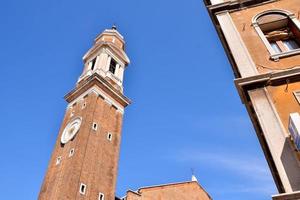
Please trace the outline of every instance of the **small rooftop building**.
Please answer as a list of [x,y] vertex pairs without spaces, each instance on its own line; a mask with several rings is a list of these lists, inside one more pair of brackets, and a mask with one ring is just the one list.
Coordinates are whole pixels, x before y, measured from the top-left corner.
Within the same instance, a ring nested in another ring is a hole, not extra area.
[[212,199],[209,195],[201,186],[198,182],[199,181],[191,180],[193,181],[174,183],[158,185],[143,187],[140,188],[136,191],[128,190],[126,196],[121,199],[124,200],[210,200]]

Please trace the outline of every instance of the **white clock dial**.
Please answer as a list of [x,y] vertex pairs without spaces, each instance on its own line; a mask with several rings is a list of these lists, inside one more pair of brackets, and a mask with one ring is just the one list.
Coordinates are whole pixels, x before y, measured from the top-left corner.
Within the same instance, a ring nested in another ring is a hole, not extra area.
[[61,138],[61,142],[62,144],[66,144],[68,142],[72,139],[73,139],[75,135],[76,135],[79,130],[81,124],[81,120],[82,121],[80,117],[78,117],[76,118],[70,122],[68,123],[63,132]]

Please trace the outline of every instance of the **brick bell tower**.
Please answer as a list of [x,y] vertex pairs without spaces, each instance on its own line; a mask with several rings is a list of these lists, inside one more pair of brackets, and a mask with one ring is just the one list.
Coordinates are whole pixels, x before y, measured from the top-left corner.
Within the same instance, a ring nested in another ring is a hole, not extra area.
[[104,200],[114,200],[121,136],[122,120],[125,107],[130,104],[130,100],[123,95],[123,74],[126,67],[130,62],[124,50],[124,39],[114,25],[111,29],[107,29],[95,39],[93,47],[83,56],[84,66],[83,72],[79,78],[75,88],[65,96],[68,105],[66,111],[59,133],[57,140],[39,196],[39,200],[79,200],[83,199]]
[[204,0],[212,20],[222,42],[234,72],[236,78],[235,83],[242,101],[244,103],[255,128],[257,136],[263,150],[280,195],[273,195],[273,199],[292,200],[300,199],[300,80],[300,0]]

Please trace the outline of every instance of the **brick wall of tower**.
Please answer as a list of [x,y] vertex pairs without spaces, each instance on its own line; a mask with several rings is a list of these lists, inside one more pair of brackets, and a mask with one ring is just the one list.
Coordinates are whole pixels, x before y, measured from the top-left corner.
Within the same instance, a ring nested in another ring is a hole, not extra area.
[[[42,186],[39,200],[54,200],[58,199],[62,200],[67,199],[71,200],[78,199],[97,199],[99,192],[104,193],[107,200],[114,200],[115,196],[115,190],[119,153],[119,149],[121,137],[122,114],[109,104],[102,98],[93,92],[77,103],[71,108],[67,109],[49,165],[47,173]],[[62,146],[60,141],[61,135],[67,123],[77,116],[82,116],[82,123],[80,128],[73,140]],[[81,182],[87,185],[86,195],[79,194],[79,187]],[[58,156],[62,156],[62,162],[58,165],[55,164]],[[107,139],[107,132],[112,132],[112,142]],[[68,157],[71,148],[75,148],[75,152],[72,157]],[[97,131],[92,129],[93,122],[97,122],[98,126]],[[86,107],[82,108],[83,102],[86,102]],[[71,117],[72,111],[74,115]]]
[[281,0],[276,2],[268,3],[263,5],[257,6],[235,11],[230,13],[233,21],[254,62],[257,68],[260,73],[265,73],[270,71],[270,69],[284,69],[289,68],[300,65],[300,55],[297,55],[280,59],[277,61],[270,60],[270,53],[268,52],[266,47],[252,25],[252,18],[258,14],[264,11],[274,9],[280,9],[289,11],[295,14],[299,20],[300,4],[300,0]]

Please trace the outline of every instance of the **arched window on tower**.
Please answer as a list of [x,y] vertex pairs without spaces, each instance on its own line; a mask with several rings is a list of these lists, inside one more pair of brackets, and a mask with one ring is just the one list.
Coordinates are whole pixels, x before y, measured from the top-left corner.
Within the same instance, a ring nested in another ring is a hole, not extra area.
[[273,60],[278,60],[279,58],[294,55],[300,53],[300,24],[294,15],[286,11],[276,10],[264,11],[266,12],[261,13],[254,18],[252,22],[255,29],[259,35],[266,46]]
[[109,71],[113,74],[115,74],[117,66],[117,63],[112,57],[110,63],[109,67]]

